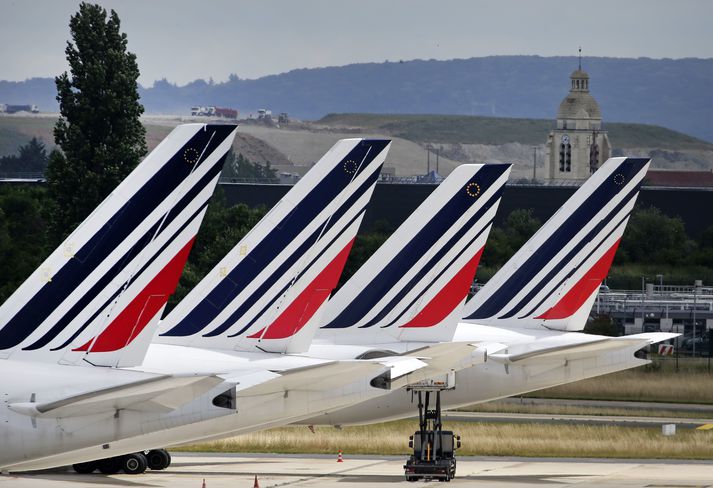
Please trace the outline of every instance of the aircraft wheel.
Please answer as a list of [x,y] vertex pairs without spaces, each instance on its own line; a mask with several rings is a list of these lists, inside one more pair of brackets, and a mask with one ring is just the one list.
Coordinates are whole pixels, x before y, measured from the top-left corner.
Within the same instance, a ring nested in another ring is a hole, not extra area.
[[166,450],[162,449],[158,449],[156,450],[152,450],[147,453],[146,457],[149,469],[154,470],[164,470],[170,465],[171,461],[171,456]]
[[98,461],[97,467],[101,473],[106,474],[115,474],[119,472],[122,468],[122,461],[120,457],[111,457],[113,458],[108,458]]
[[121,469],[127,474],[141,474],[145,472],[147,468],[147,460],[144,454],[139,452],[126,455],[121,458]]
[[73,465],[73,468],[76,473],[83,474],[88,474],[92,473],[96,470],[98,466],[98,462],[94,461],[90,461],[92,462],[78,463]]

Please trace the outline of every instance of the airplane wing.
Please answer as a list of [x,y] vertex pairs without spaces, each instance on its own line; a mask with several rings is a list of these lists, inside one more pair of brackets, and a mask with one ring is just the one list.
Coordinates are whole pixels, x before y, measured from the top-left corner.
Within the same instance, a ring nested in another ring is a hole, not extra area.
[[522,352],[490,354],[489,358],[503,363],[516,364],[524,364],[546,360],[569,360],[587,357],[598,354],[604,351],[610,351],[627,348],[635,350],[645,346],[674,338],[681,334],[669,333],[646,333],[617,337],[603,338],[599,336],[593,336],[591,341],[584,341],[573,344],[546,345],[542,347],[526,350]]
[[[392,390],[421,381],[431,379],[451,372],[468,368],[486,361],[488,356],[486,347],[477,343],[461,342],[446,342],[433,344],[417,349],[409,351],[397,357],[379,359],[385,364],[395,364],[399,361],[407,360],[411,362],[418,361],[423,366],[407,369],[394,367],[382,377],[379,387]],[[373,381],[372,385],[377,386]]]
[[363,379],[370,380],[372,386],[383,389],[393,390],[414,382],[445,374],[451,371],[463,369],[484,362],[486,355],[485,348],[469,343],[438,343],[402,354],[366,360],[341,360],[277,372],[264,371],[236,377],[224,376],[227,381],[235,383],[238,397],[246,397],[295,390],[307,391],[330,390]]
[[171,411],[205,393],[225,380],[214,375],[162,375],[125,384],[70,396],[50,402],[41,403],[31,402],[12,403],[7,406],[12,410],[28,416],[40,418],[62,418],[89,415],[122,409],[137,410],[149,412],[164,412]]
[[387,369],[382,365],[376,362],[354,360],[352,361],[335,361],[277,372],[265,371],[234,378],[227,377],[227,381],[236,381],[237,397],[249,397],[293,390],[308,391],[331,390],[360,379],[379,375]]

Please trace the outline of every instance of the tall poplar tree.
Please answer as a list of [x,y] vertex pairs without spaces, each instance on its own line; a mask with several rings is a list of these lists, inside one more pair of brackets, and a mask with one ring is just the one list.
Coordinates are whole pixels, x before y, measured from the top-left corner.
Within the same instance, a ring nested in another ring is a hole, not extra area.
[[135,167],[146,153],[145,130],[139,119],[145,108],[139,103],[137,84],[139,73],[135,55],[127,51],[127,36],[120,31],[120,19],[113,9],[108,16],[106,10],[97,4],[81,3],[78,11],[70,20],[71,38],[65,50],[70,70],[55,78],[60,109],[60,117],[54,128],[55,143],[62,149],[51,154],[46,175],[50,197],[54,203],[52,223],[52,233],[55,240],[60,240],[72,231]]

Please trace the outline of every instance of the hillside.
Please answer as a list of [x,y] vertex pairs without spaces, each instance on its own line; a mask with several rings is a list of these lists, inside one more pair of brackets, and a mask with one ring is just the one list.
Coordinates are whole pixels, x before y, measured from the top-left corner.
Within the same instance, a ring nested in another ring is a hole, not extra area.
[[[545,141],[552,122],[540,119],[515,119],[468,116],[350,114],[331,114],[316,122],[297,123],[285,128],[272,128],[253,123],[242,123],[233,146],[235,152],[243,154],[252,161],[262,163],[270,162],[277,169],[302,174],[341,137],[387,137],[394,139],[385,166],[395,169],[398,176],[420,175],[436,167],[435,148],[429,157],[425,149],[430,145],[439,148],[438,171],[445,176],[460,163],[501,162],[514,162],[512,179],[531,178],[533,149],[537,147],[539,175],[544,168]],[[713,169],[713,144],[664,128],[650,125],[607,123],[615,154],[654,158],[652,167],[679,169]],[[0,156],[13,153],[33,136],[52,142],[52,128],[56,117],[40,116],[0,116]],[[167,116],[147,116],[142,119],[147,129],[147,142],[150,150],[183,118]]]
[[[382,132],[418,142],[431,143],[499,145],[516,142],[524,144],[542,144],[554,124],[554,120],[538,119],[504,118],[471,116],[425,115],[329,114],[315,123],[315,125],[334,128],[358,128]],[[692,149],[713,150],[713,144],[679,132],[654,125],[609,122],[604,125],[609,133],[610,140],[615,148],[643,147],[677,150]]]
[[[494,56],[444,61],[428,60],[355,64],[338,67],[296,70],[253,80],[240,79],[237,75],[222,84],[197,80],[184,86],[177,86],[163,80],[139,91],[149,114],[187,114],[192,105],[215,105],[232,106],[247,114],[265,106],[276,112],[287,111],[295,118],[317,120],[329,113],[385,113],[474,115],[547,120],[554,118],[558,105],[569,89],[569,75],[578,64],[575,57]],[[592,58],[583,58],[583,67],[591,75],[591,90],[601,107],[605,123],[612,121],[650,124],[666,127],[713,142],[713,90],[713,59]],[[0,81],[0,103],[37,103],[43,111],[56,111],[53,80],[46,78],[16,83]]]

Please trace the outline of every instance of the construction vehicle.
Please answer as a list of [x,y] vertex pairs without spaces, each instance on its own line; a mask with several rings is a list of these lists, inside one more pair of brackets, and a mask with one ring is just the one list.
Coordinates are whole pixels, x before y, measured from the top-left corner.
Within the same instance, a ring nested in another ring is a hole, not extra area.
[[194,116],[219,117],[231,119],[237,119],[238,115],[238,111],[234,109],[229,108],[225,108],[213,106],[195,106],[191,108],[191,115]]
[[8,114],[12,114],[20,112],[39,113],[38,106],[33,104],[18,105],[4,104],[0,104],[0,111]]
[[[413,454],[408,458],[404,467],[406,480],[412,482],[422,479],[429,480],[437,479],[441,481],[448,482],[456,476],[456,451],[461,445],[460,436],[455,435],[452,431],[443,430],[440,399],[441,391],[452,388],[449,380],[444,382],[438,381],[423,382],[408,388],[418,396],[419,428],[409,439],[409,447],[413,449]],[[435,394],[435,409],[430,409],[431,394]],[[449,379],[454,380],[454,376],[448,375]]]

